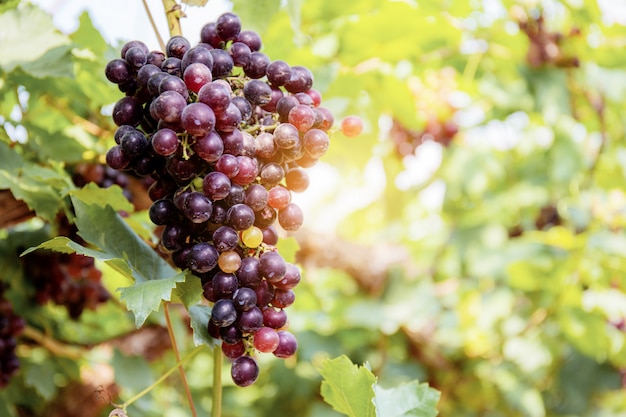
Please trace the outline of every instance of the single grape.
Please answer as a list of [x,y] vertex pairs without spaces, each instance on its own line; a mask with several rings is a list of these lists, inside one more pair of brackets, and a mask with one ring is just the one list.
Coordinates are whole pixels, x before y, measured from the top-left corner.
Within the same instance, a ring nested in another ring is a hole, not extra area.
[[260,274],[260,263],[258,258],[254,257],[246,257],[241,260],[241,265],[236,274],[238,278],[239,282],[242,287],[255,288],[258,286],[262,278]]
[[167,122],[179,122],[183,111],[187,105],[185,98],[177,92],[173,91],[163,91],[153,102],[155,114],[158,118]]
[[280,281],[285,276],[286,272],[286,263],[283,257],[276,251],[269,251],[262,254],[259,258],[260,264],[260,268],[259,270],[262,276],[267,279],[271,283]]
[[292,124],[288,123],[281,123],[275,130],[273,135],[274,137],[274,141],[277,147],[283,149],[289,149],[295,147],[300,141],[298,128]]
[[242,67],[247,66],[250,60],[250,56],[252,51],[250,50],[249,46],[242,42],[234,42],[230,47],[228,51],[232,58],[235,66]]
[[243,356],[246,350],[245,344],[241,339],[236,343],[232,344],[226,343],[222,343],[221,347],[223,354],[227,357],[231,359],[236,359]]
[[262,105],[267,104],[271,100],[272,94],[272,90],[270,86],[265,82],[257,79],[253,79],[245,83],[243,90],[244,97],[248,101],[253,105]]
[[277,357],[282,358],[286,358],[290,357],[294,355],[296,351],[298,346],[297,341],[294,335],[287,331],[282,330],[278,331],[279,341],[279,345],[273,353]]
[[205,194],[198,192],[192,192],[186,196],[183,206],[183,212],[186,217],[194,223],[203,223],[209,220],[212,212],[212,202]]
[[327,151],[330,145],[330,140],[327,134],[323,131],[319,129],[311,129],[304,134],[303,139],[303,145],[306,153],[311,157],[315,159],[321,158]]
[[227,177],[232,178],[238,174],[239,168],[237,156],[227,153],[220,156],[215,165],[215,170],[220,172],[226,175]]
[[241,231],[246,229],[253,225],[255,217],[254,212],[250,207],[244,204],[236,204],[228,209],[226,216],[226,223],[234,229],[238,231]]
[[291,76],[291,69],[289,65],[285,61],[279,60],[275,60],[270,63],[266,68],[266,73],[268,81],[273,85],[278,86],[283,86],[287,82],[288,82]]
[[162,62],[161,69],[168,74],[181,78],[182,76],[182,60],[176,57],[168,57]]
[[285,178],[285,174],[284,170],[282,166],[276,163],[269,163],[264,165],[260,173],[260,180],[262,184],[266,187],[272,187],[276,185],[281,182]]
[[315,114],[313,110],[309,105],[299,104],[291,109],[288,115],[288,122],[295,126],[302,133],[306,132],[311,129],[315,121]]
[[227,197],[230,191],[230,187],[231,183],[230,179],[224,174],[218,171],[214,171],[207,174],[203,180],[202,188],[204,193],[213,201],[221,200]]
[[219,16],[216,22],[216,28],[217,34],[222,40],[227,41],[231,41],[236,40],[240,33],[241,29],[241,22],[238,16],[233,13],[227,12]]
[[205,64],[201,63],[192,63],[187,66],[184,70],[183,74],[183,78],[184,82],[188,89],[196,93],[198,93],[201,87],[212,81],[212,75],[211,71]]
[[231,251],[236,248],[239,242],[239,237],[237,231],[232,228],[228,226],[221,226],[213,232],[213,242],[216,248],[220,252],[224,252]]
[[255,305],[248,310],[241,311],[236,321],[236,325],[239,330],[244,334],[249,333],[253,333],[259,330],[263,325],[263,315],[261,309]]
[[114,169],[119,170],[123,170],[129,165],[131,160],[129,156],[125,155],[120,145],[115,145],[108,150],[105,157],[106,162],[108,166]]
[[357,116],[346,116],[342,121],[341,126],[341,130],[344,135],[348,137],[353,137],[357,136],[362,132],[363,128],[363,123],[361,119]]
[[187,104],[183,110],[180,117],[183,128],[190,134],[197,137],[203,137],[210,133],[215,125],[215,115],[212,109],[208,105],[198,102]]
[[256,32],[249,30],[245,30],[240,32],[236,40],[237,42],[241,42],[245,44],[249,47],[251,51],[259,51],[262,46],[262,42],[260,36]]
[[256,150],[255,155],[258,157],[265,159],[270,159],[275,155],[276,151],[276,146],[274,140],[273,134],[266,132],[262,132],[255,137]]
[[273,283],[277,290],[288,290],[292,289],[298,285],[301,280],[301,276],[300,271],[297,266],[291,263],[286,263],[286,272],[283,278],[279,281]]
[[157,225],[161,225],[172,224],[176,222],[179,218],[179,213],[180,213],[174,204],[171,199],[161,199],[152,203],[149,209],[149,217],[152,222]]
[[241,232],[241,238],[242,242],[246,247],[251,248],[257,248],[263,241],[263,232],[259,228],[255,226],[251,226],[251,227]]
[[137,40],[132,40],[127,42],[122,46],[122,47],[120,51],[121,58],[124,59],[126,58],[126,54],[128,50],[134,47],[138,48],[147,54],[149,53],[149,50],[147,46],[144,42]]
[[247,311],[251,309],[256,306],[257,300],[256,292],[252,289],[247,287],[241,287],[236,290],[233,295],[233,301],[236,308],[240,311]]
[[244,387],[251,385],[258,379],[259,369],[257,362],[249,356],[242,356],[234,360],[231,367],[231,376],[234,382],[237,386]]
[[237,311],[234,304],[232,300],[228,299],[218,299],[213,306],[211,314],[211,320],[216,326],[221,327],[226,327],[234,323],[237,318]]
[[123,59],[114,59],[108,62],[105,68],[105,75],[108,80],[113,83],[117,84],[121,84],[129,81],[132,77],[131,68],[127,62]]
[[290,79],[284,85],[287,91],[294,94],[300,92],[305,92],[311,88],[313,84],[313,75],[309,69],[305,67],[301,66],[292,66],[291,68]]
[[243,338],[242,332],[237,328],[235,324],[231,324],[231,325],[224,327],[219,328],[220,337],[224,343],[229,344],[235,344],[243,341],[242,336]]
[[199,157],[208,162],[216,162],[222,156],[224,149],[223,142],[219,135],[214,131],[210,131],[207,135],[198,137],[197,136],[193,148],[195,152]]
[[256,51],[251,53],[249,63],[244,67],[244,71],[247,76],[254,79],[260,79],[266,75],[266,70],[271,61],[267,55],[261,52]]
[[267,245],[274,246],[278,243],[278,239],[279,237],[277,232],[274,226],[269,226],[267,227],[262,229],[263,235],[263,242]]
[[208,105],[213,109],[215,113],[222,113],[227,109],[231,101],[231,93],[227,86],[222,83],[216,82],[210,82],[201,87],[198,93],[198,101]]
[[213,66],[213,58],[211,54],[208,49],[202,46],[198,45],[187,50],[183,56],[181,60],[181,68],[184,72],[189,65],[196,63],[204,64],[210,71]]
[[142,66],[146,64],[147,60],[148,51],[142,48],[138,47],[130,47],[126,52],[125,56],[125,60],[134,71],[138,71]]
[[217,26],[215,22],[211,22],[204,25],[201,29],[200,38],[202,43],[210,44],[213,48],[222,48],[225,42],[217,33]]
[[274,307],[281,308],[286,308],[293,304],[295,300],[295,293],[291,289],[283,290],[285,289],[276,288],[274,293],[274,297],[271,303]]
[[222,271],[218,271],[213,277],[212,281],[213,283],[213,290],[216,298],[221,299],[226,298],[231,299],[233,294],[238,288],[238,281],[236,275],[232,273],[226,273]]
[[244,147],[244,141],[243,136],[240,130],[236,129],[226,132],[220,132],[220,136],[222,139],[224,146],[224,153],[229,155],[238,156],[242,154]]
[[193,246],[189,254],[188,259],[189,268],[194,271],[200,273],[205,273],[216,267],[219,255],[215,247],[209,243],[202,242]]
[[263,312],[263,318],[264,326],[276,329],[284,328],[287,324],[288,320],[285,310],[281,309],[277,309],[273,307],[266,307],[262,310]]
[[268,353],[272,353],[277,349],[279,345],[280,339],[276,330],[270,327],[261,327],[258,331],[254,333],[253,340],[253,344],[256,349],[261,352]]
[[234,65],[233,59],[228,52],[221,49],[213,49],[209,51],[211,54],[213,59],[213,63],[212,74],[214,79],[220,78],[224,78],[230,75]]
[[268,203],[268,192],[264,186],[259,184],[250,184],[245,191],[245,196],[244,203],[249,206],[252,210],[257,211],[265,207]]
[[166,45],[165,52],[168,57],[174,57],[182,59],[185,53],[191,48],[190,44],[188,40],[182,36],[177,35],[170,38]]
[[231,132],[235,130],[239,125],[242,120],[241,112],[238,107],[231,102],[223,112],[216,112],[216,130],[223,132]]
[[165,128],[156,131],[152,137],[151,142],[152,147],[157,154],[164,156],[168,156],[174,154],[179,147],[180,146],[180,142],[176,132],[171,129]]
[[290,203],[283,209],[278,211],[278,221],[281,227],[287,231],[294,231],[298,230],[303,223],[303,214],[302,210],[299,206],[294,203]]
[[115,103],[112,114],[112,119],[117,126],[126,125],[135,126],[139,125],[143,115],[143,107],[141,103],[133,97],[128,96],[120,99]]
[[241,256],[237,252],[233,250],[229,250],[221,253],[218,259],[218,265],[220,269],[224,272],[229,273],[233,273],[237,271],[241,265]]
[[303,192],[308,188],[309,184],[309,179],[308,175],[306,171],[302,169],[294,168],[287,173],[285,177],[286,185],[289,190],[296,192]]
[[243,155],[237,156],[239,169],[238,173],[231,180],[236,183],[244,186],[249,184],[254,181],[258,173],[258,167],[256,159],[255,159]]

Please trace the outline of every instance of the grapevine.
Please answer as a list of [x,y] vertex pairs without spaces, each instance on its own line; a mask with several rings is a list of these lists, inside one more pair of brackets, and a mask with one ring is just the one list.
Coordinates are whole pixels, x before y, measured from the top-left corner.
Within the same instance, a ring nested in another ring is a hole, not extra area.
[[[321,94],[313,88],[313,74],[308,68],[272,59],[262,52],[262,41],[257,32],[242,30],[240,18],[235,13],[224,13],[217,20],[202,26],[199,44],[193,45],[182,35],[171,36],[164,51],[150,51],[142,41],[130,41],[121,48],[121,56],[107,64],[104,74],[126,94],[115,104],[112,117],[118,127],[114,135],[116,144],[107,151],[106,160],[110,168],[151,177],[149,218],[161,231],[157,250],[175,266],[189,270],[202,280],[204,298],[213,305],[208,331],[211,336],[222,341],[222,352],[232,360],[231,377],[238,386],[247,386],[255,382],[259,373],[255,352],[273,353],[278,358],[289,358],[297,352],[297,340],[289,331],[286,310],[295,300],[294,289],[302,279],[299,268],[282,257],[276,247],[280,233],[297,231],[303,223],[303,210],[291,200],[291,192],[304,192],[310,183],[305,168],[313,166],[326,152],[330,144],[329,134],[334,122],[333,114],[321,104]],[[360,119],[352,117],[347,135],[354,136],[360,132]]]

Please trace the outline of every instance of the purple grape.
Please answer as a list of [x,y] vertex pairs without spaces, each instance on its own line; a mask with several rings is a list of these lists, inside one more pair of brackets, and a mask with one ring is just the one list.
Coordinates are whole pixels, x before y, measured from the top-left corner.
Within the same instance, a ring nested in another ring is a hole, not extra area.
[[[228,344],[232,345],[238,343],[242,341],[242,332],[238,329],[236,325],[232,324],[225,327],[220,327],[219,330],[220,336],[223,341],[223,345]],[[244,351],[242,354],[245,352],[245,346]],[[239,355],[235,357],[242,356]]]
[[254,212],[251,208],[244,204],[236,204],[229,208],[226,214],[226,223],[234,229],[240,231],[247,229],[253,225],[255,217]]
[[244,334],[249,333],[253,333],[259,329],[263,326],[263,315],[261,309],[255,305],[248,310],[242,311],[239,314],[239,316],[236,321],[236,324],[239,330]]
[[115,145],[108,150],[105,157],[107,165],[112,168],[116,170],[124,170],[130,163],[131,158],[124,154],[120,145]]
[[213,285],[213,289],[215,298],[220,299],[226,298],[231,299],[234,293],[238,287],[238,281],[236,275],[232,273],[226,273],[219,270],[213,277],[212,281]]
[[231,180],[236,183],[244,186],[249,184],[255,179],[258,174],[258,167],[256,159],[251,158],[247,156],[241,155],[242,156],[237,156],[238,160],[239,171],[235,177]]
[[160,119],[166,122],[176,122],[180,121],[181,115],[187,104],[185,98],[177,92],[173,91],[165,91],[157,97],[153,102],[155,115]]
[[189,254],[188,259],[189,268],[194,271],[200,273],[204,273],[213,269],[217,264],[219,254],[213,245],[204,241],[193,246]]
[[271,62],[268,56],[261,52],[256,51],[251,53],[249,63],[244,68],[245,74],[251,78],[256,79],[263,78],[266,74],[266,70]]
[[249,356],[242,356],[234,360],[231,367],[231,376],[234,382],[237,386],[244,387],[252,385],[258,377],[259,369],[257,362]]
[[196,137],[203,137],[210,133],[215,125],[215,115],[212,109],[207,104],[196,102],[187,105],[183,110],[181,114],[181,123],[184,129],[190,134]]
[[232,228],[228,226],[222,225],[214,231],[212,237],[214,246],[219,252],[223,252],[230,251],[234,249],[238,246],[239,241],[239,237],[237,232]]
[[283,331],[278,331],[279,339],[279,345],[277,349],[272,353],[277,357],[282,358],[286,358],[290,357],[294,355],[296,351],[298,346],[297,341],[294,335],[287,331],[281,330]]
[[249,30],[245,30],[240,32],[236,40],[237,42],[241,42],[245,44],[249,47],[251,51],[259,51],[262,46],[262,42],[260,36],[256,32]]
[[231,182],[229,178],[224,174],[218,171],[214,171],[207,174],[203,180],[203,191],[212,201],[216,201],[221,200],[227,197],[230,191],[230,186]]
[[213,59],[213,63],[212,74],[215,79],[227,77],[231,72],[233,68],[234,64],[233,60],[229,53],[221,49],[213,49],[209,51],[211,54]]
[[134,158],[143,154],[147,150],[149,146],[149,142],[141,131],[134,129],[129,131],[122,136],[120,145],[124,153],[131,158]]
[[105,71],[105,75],[108,80],[113,83],[117,84],[121,84],[127,82],[132,78],[131,69],[129,65],[125,60],[121,59],[113,59],[106,64]]
[[137,40],[132,40],[127,42],[122,46],[122,47],[120,51],[120,55],[122,59],[125,59],[128,50],[134,47],[141,49],[146,55],[150,52],[147,46],[144,42]]
[[126,52],[125,56],[125,60],[134,71],[138,71],[142,66],[146,64],[147,60],[148,51],[139,47],[130,47]]
[[136,99],[134,97],[126,96],[117,101],[113,108],[112,119],[117,126],[126,125],[135,126],[139,125],[143,115],[143,105]]
[[278,215],[278,219],[280,226],[284,229],[288,231],[294,231],[298,230],[303,223],[303,213],[301,208],[297,204],[293,203],[289,203],[285,209],[279,210]]
[[180,213],[172,201],[168,199],[161,199],[152,203],[149,209],[149,217],[152,222],[156,225],[162,225],[171,224],[177,221]]
[[232,58],[234,66],[241,67],[247,66],[250,60],[251,51],[249,47],[245,43],[241,42],[234,42],[230,47],[228,51]]
[[182,36],[172,36],[168,41],[166,45],[165,52],[168,57],[175,57],[180,59],[184,56],[185,52],[191,48],[190,44],[188,40]]
[[245,196],[245,192],[244,188],[240,185],[235,183],[231,183],[229,194],[224,200],[228,206],[232,206],[243,203]]
[[169,75],[161,80],[159,84],[159,95],[166,91],[174,91],[180,94],[186,100],[188,99],[189,95],[187,87],[185,83],[182,79],[178,77],[173,75]]
[[271,327],[269,328],[279,329],[283,327],[287,324],[287,315],[284,309],[277,309],[273,307],[267,307],[262,310],[263,312],[263,320],[264,326]]
[[197,63],[201,63],[205,65],[210,71],[213,66],[213,58],[209,50],[202,46],[195,46],[186,51],[181,60],[181,69],[184,71],[190,64]]
[[[246,97],[237,96],[237,97],[232,98],[231,102],[239,109],[241,116],[241,120],[249,120],[252,115],[253,109],[251,104]],[[261,83],[266,84],[262,80]],[[258,81],[257,79],[253,81]]]
[[233,298],[232,298],[236,308],[240,311],[247,311],[251,309],[256,305],[257,301],[256,292],[252,289],[247,287],[243,287],[236,290],[233,294]]
[[222,113],[227,109],[231,101],[231,92],[223,83],[211,82],[202,86],[198,93],[198,101],[208,105],[213,109],[215,113]]
[[215,170],[223,173],[230,178],[236,176],[239,170],[238,160],[235,155],[226,153],[221,155],[217,161],[215,165]]
[[311,88],[313,84],[313,75],[309,69],[303,66],[291,66],[291,73],[289,81],[286,82],[284,86],[287,91],[294,94],[300,92],[305,92]]
[[279,60],[275,60],[268,65],[266,69],[266,73],[268,81],[273,85],[278,86],[282,86],[290,80],[291,76],[291,67],[285,61]]
[[231,41],[235,40],[239,36],[241,29],[241,22],[238,16],[233,13],[227,12],[219,16],[216,22],[216,28],[217,34],[222,40],[227,41]]
[[217,32],[217,26],[215,22],[205,24],[201,29],[200,39],[202,43],[210,44],[213,48],[222,48],[225,42],[220,37]]
[[234,304],[232,300],[228,299],[218,299],[215,303],[212,310],[211,315],[210,321],[214,323],[217,327],[225,327],[229,326],[234,323],[237,318],[237,311]]
[[152,147],[157,154],[164,156],[168,156],[174,154],[179,147],[180,143],[179,139],[175,131],[167,128],[163,128],[156,131],[151,140]]
[[239,156],[242,154],[244,147],[244,143],[243,136],[240,130],[236,129],[228,132],[220,132],[220,136],[222,139],[224,146],[224,154],[227,154],[235,156]]
[[268,198],[268,194],[267,190],[263,185],[257,184],[250,184],[245,192],[245,196],[244,203],[249,206],[252,210],[257,211],[261,209],[267,205]]
[[257,287],[261,281],[262,278],[260,274],[260,263],[257,257],[244,257],[241,262],[240,266],[236,273],[241,286],[251,288],[253,289]]
[[278,282],[283,279],[286,273],[286,263],[283,257],[276,251],[269,251],[264,253],[259,257],[260,265],[260,272],[263,277],[267,279],[271,283]]
[[224,149],[223,141],[219,135],[215,131],[211,131],[206,135],[201,137],[197,137],[193,146],[194,150],[199,157],[208,162],[216,162],[222,156]]
[[216,112],[216,130],[223,132],[231,132],[235,130],[239,125],[242,120],[241,113],[237,106],[236,106],[231,102],[223,112]]
[[199,192],[190,192],[185,199],[183,206],[183,212],[186,218],[197,224],[208,221],[212,212],[212,202],[207,196]]

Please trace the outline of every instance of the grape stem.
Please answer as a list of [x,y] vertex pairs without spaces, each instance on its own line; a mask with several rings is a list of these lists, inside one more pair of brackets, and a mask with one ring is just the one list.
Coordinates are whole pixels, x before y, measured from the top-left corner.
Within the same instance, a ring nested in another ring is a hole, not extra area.
[[147,16],[154,31],[162,51],[165,51],[165,44],[159,32],[155,21],[149,8],[146,0],[142,0],[144,8],[146,12]]
[[180,18],[185,17],[185,14],[182,10],[181,6],[174,0],[162,0],[162,2],[165,12],[168,24],[168,28],[170,33],[170,37],[177,36],[182,36],[182,32],[180,22]]
[[127,407],[148,393],[153,389],[159,384],[169,377],[172,373],[179,369],[183,364],[194,356],[204,348],[204,345],[198,346],[190,352],[175,365],[166,372],[158,379],[152,384],[122,404],[117,407],[121,408],[126,412]]
[[213,366],[214,366],[213,373],[213,383],[212,408],[211,417],[221,417],[222,411],[222,377],[223,355],[222,350],[220,345],[216,345],[214,349],[213,356],[214,361]]
[[[167,327],[173,351],[176,359],[179,364],[181,360],[174,333],[169,311],[169,303],[165,301],[164,306],[164,310]],[[182,364],[181,363],[178,367],[180,375],[189,405],[193,417],[197,417],[197,414],[196,410],[188,383]]]

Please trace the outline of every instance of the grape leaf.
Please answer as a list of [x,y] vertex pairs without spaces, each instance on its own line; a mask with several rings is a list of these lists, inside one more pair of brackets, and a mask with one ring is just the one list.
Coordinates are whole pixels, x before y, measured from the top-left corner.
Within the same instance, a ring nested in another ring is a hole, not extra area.
[[104,207],[94,204],[88,204],[82,201],[78,195],[72,195],[72,201],[76,214],[76,223],[80,236],[88,242],[96,246],[112,258],[119,258],[125,260],[130,268],[133,277],[137,283],[174,277],[179,273],[154,251],[147,243],[140,239],[109,204]]
[[296,254],[300,248],[298,243],[295,237],[283,237],[278,241],[277,247],[280,253],[283,257],[285,261],[293,263],[297,262],[296,261]]
[[184,271],[185,279],[183,282],[179,282],[173,292],[174,299],[181,302],[187,309],[201,301],[203,289],[200,278],[194,275],[188,270]]
[[0,169],[0,189],[10,189],[16,199],[24,201],[30,209],[34,210],[36,214],[46,220],[51,221],[55,219],[57,213],[63,206],[63,201],[59,196],[65,195],[68,191],[74,187],[68,174],[58,167],[44,167],[30,163],[24,163],[20,169],[16,169],[14,165],[9,165],[11,172]]
[[234,12],[236,12],[242,21],[242,25],[244,28],[254,30],[260,33],[266,30],[272,17],[280,9],[280,0],[257,0],[253,2],[241,0],[234,0],[233,3]]
[[441,394],[424,383],[420,384],[417,380],[411,382],[400,386],[389,389],[385,389],[376,384],[374,388],[376,394],[375,401],[378,417],[435,417],[438,413],[436,407]]
[[191,321],[191,326],[193,330],[193,337],[194,345],[197,346],[204,344],[210,346],[214,346],[217,344],[217,340],[210,336],[208,332],[208,324],[211,314],[211,308],[204,305],[195,305],[188,308]]
[[366,367],[354,365],[347,356],[343,355],[335,359],[324,361],[319,371],[323,378],[321,386],[321,393],[325,401],[329,404],[337,411],[351,417],[376,417],[376,411],[373,400],[374,396],[374,391],[373,387],[376,381],[376,377]]
[[83,188],[71,191],[70,194],[74,196],[86,204],[92,205],[93,204],[103,207],[110,205],[114,210],[131,212],[134,210],[133,206],[124,195],[122,188],[116,185],[106,188],[102,188],[93,183],[89,183],[83,187]]
[[66,55],[69,51],[70,40],[53,26],[52,17],[33,5],[26,5],[0,15],[0,56],[4,57],[0,64],[0,68],[7,72],[12,72],[17,66],[22,66],[24,70],[38,77],[61,74],[66,76],[72,74],[72,62]]
[[152,311],[158,311],[162,301],[171,301],[172,291],[178,283],[183,282],[185,278],[184,272],[173,277],[136,283],[132,286],[119,289],[121,295],[120,299],[126,303],[129,310],[133,312],[135,316],[135,324],[137,328],[141,327]]

